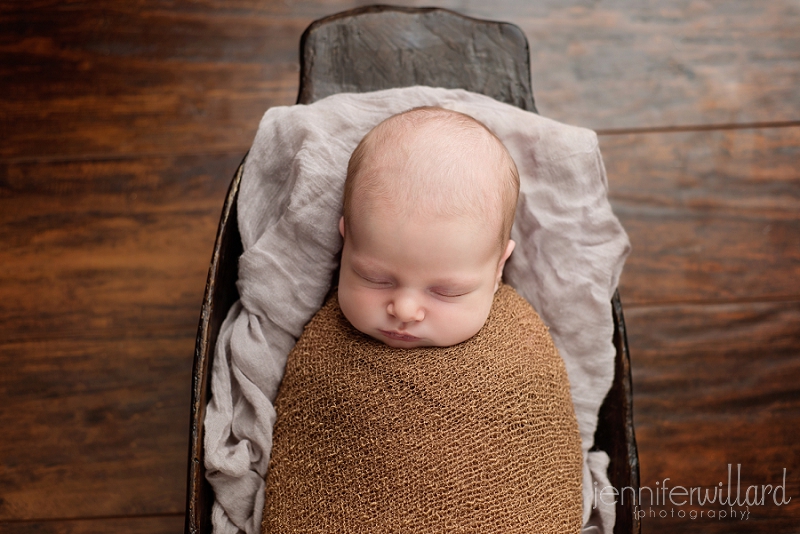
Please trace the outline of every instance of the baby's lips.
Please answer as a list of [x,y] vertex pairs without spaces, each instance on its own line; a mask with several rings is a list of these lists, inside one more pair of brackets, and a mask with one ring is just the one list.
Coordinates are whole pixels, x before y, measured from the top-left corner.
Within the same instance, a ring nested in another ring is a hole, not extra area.
[[394,331],[379,330],[383,335],[389,338],[402,341],[417,341],[421,339],[415,336],[406,333]]

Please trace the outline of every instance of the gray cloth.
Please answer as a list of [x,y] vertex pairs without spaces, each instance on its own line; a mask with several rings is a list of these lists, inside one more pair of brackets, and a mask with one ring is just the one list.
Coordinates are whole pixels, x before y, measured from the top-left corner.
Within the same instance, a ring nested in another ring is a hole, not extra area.
[[504,279],[529,301],[547,325],[567,367],[584,453],[584,524],[610,534],[614,521],[614,506],[592,510],[593,488],[608,486],[606,454],[591,451],[599,408],[612,383],[614,370],[613,324],[610,302],[631,245],[607,200],[607,181],[595,134],[590,130],[564,125],[484,96],[460,90],[414,87],[362,94],[338,94],[309,105],[271,108],[262,119],[246,163],[238,199],[238,223],[245,253],[240,257],[238,288],[241,298],[230,310],[219,335],[212,373],[212,396],[205,419],[205,459],[208,479],[216,492],[212,520],[217,534],[258,533],[264,501],[264,480],[270,457],[275,412],[273,406],[288,354],[306,324],[322,304],[338,261],[341,241],[337,226],[341,211],[343,185],[349,156],[362,137],[384,118],[413,107],[432,104],[466,113],[486,124],[504,142],[519,168],[521,181],[520,200],[511,236],[518,244],[505,269]]

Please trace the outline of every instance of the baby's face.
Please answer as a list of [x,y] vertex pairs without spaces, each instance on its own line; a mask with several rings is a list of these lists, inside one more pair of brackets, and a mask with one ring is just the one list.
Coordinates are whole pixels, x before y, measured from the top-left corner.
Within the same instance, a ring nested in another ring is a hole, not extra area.
[[345,232],[344,220],[340,220],[340,231],[344,237],[338,293],[339,304],[345,316],[356,329],[393,347],[408,348],[427,346],[449,346],[465,341],[478,332],[487,319],[504,264],[514,247],[512,240],[501,254],[497,241],[497,228],[469,218],[399,217],[390,210],[375,210],[349,221]]

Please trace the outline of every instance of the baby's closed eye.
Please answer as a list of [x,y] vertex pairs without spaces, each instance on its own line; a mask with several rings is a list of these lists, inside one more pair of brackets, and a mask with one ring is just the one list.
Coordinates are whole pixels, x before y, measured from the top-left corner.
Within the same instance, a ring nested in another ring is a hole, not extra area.
[[370,273],[366,273],[353,269],[356,275],[363,280],[371,284],[387,287],[391,286],[393,282],[389,279],[378,275],[374,275]]
[[438,296],[448,298],[455,298],[467,295],[471,291],[466,289],[460,288],[431,288],[430,292]]

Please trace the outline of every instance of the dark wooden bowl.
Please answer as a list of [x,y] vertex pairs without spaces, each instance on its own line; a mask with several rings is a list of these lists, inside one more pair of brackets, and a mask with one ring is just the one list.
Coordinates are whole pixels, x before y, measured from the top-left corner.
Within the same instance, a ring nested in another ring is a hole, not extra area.
[[[529,111],[536,111],[531,88],[528,42],[520,29],[512,24],[472,19],[447,10],[431,8],[418,9],[387,6],[369,6],[348,11],[318,20],[310,25],[301,38],[301,67],[298,103],[307,104],[338,92],[363,92],[416,85],[461,88],[486,95]],[[224,204],[208,276],[196,342],[192,389],[191,426],[185,532],[210,534],[213,492],[205,477],[203,449],[203,423],[210,394],[210,381],[214,349],[221,325],[230,307],[239,297],[236,287],[238,257],[243,253],[236,215],[236,201],[244,164],[243,160],[233,179]],[[622,307],[617,292],[612,301],[616,358],[614,383],[601,408],[594,449],[606,451],[610,458],[609,477],[615,488],[639,488],[638,458],[633,426],[630,366]],[[640,526],[631,502],[618,503],[614,534],[639,534]]]

